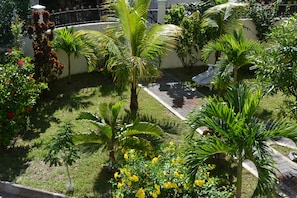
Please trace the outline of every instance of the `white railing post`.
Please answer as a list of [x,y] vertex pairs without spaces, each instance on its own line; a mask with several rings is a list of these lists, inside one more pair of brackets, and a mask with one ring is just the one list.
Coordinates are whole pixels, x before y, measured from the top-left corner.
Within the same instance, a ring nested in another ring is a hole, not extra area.
[[160,24],[163,24],[164,23],[164,19],[166,11],[166,6],[167,0],[158,0],[158,16],[157,20],[159,21],[156,21]]

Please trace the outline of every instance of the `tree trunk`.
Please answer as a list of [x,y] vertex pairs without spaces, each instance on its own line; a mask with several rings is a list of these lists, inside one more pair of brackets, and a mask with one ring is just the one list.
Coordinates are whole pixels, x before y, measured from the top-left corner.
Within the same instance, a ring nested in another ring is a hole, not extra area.
[[71,81],[71,73],[70,60],[70,54],[68,54],[68,82],[70,85]]
[[242,165],[243,161],[241,156],[239,156],[237,168],[237,175],[236,190],[236,198],[241,198],[242,184],[242,167],[243,169]]
[[236,67],[233,68],[233,74],[234,72],[233,76],[234,74],[233,78],[235,78],[233,80],[235,85],[239,84],[238,83],[238,68]]
[[136,117],[138,109],[138,98],[137,91],[136,87],[137,88],[135,84],[134,86],[132,82],[131,89],[130,105],[131,117],[131,119],[134,120],[136,119]]

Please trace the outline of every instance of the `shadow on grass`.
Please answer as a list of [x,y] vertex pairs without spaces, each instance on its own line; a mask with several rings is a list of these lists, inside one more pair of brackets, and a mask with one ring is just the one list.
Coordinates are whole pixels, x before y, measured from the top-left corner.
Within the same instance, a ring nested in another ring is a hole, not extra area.
[[106,166],[107,167],[103,167],[100,172],[99,172],[96,180],[93,187],[94,195],[95,193],[96,197],[107,198],[111,198],[112,196],[112,186],[110,182],[109,182],[112,177],[113,179],[113,174],[114,174],[113,170],[111,170]]
[[116,87],[115,87],[113,82],[108,78],[97,72],[93,72],[91,73],[87,73],[75,75],[72,76],[72,83],[68,85],[68,78],[64,78],[60,79],[49,85],[49,91],[44,91],[33,112],[31,118],[32,127],[25,133],[21,135],[24,140],[31,140],[38,137],[42,133],[43,133],[50,127],[50,123],[53,122],[60,124],[59,123],[63,121],[58,119],[53,116],[56,111],[60,109],[64,109],[70,112],[80,109],[95,105],[91,102],[87,100],[94,96],[98,91],[103,96],[109,95],[114,93],[120,95],[121,95],[123,91]]
[[24,172],[29,165],[28,164],[29,161],[27,157],[27,154],[29,150],[29,147],[13,147],[6,150],[2,150],[0,154],[0,180],[5,181],[14,181],[17,176]]

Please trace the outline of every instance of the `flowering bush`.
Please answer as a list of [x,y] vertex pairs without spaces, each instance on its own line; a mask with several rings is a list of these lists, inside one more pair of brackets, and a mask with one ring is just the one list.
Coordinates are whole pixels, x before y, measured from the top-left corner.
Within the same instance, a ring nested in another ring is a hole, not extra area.
[[47,86],[44,84],[36,83],[33,77],[32,78],[34,69],[29,57],[23,57],[21,51],[12,49],[8,49],[6,55],[4,63],[0,65],[0,96],[1,94],[0,103],[0,147],[7,146],[18,131],[22,129],[26,125],[27,121],[27,117],[31,111],[42,89],[43,89]]
[[114,173],[114,177],[111,181],[115,190],[113,192],[115,197],[138,197],[136,198],[151,197],[155,198],[158,197],[181,197],[185,198],[196,197],[231,197],[233,194],[233,185],[228,185],[218,178],[211,176],[210,171],[215,168],[215,165],[209,165],[201,166],[199,171],[196,176],[194,183],[191,183],[187,176],[187,169],[185,165],[185,158],[179,154],[179,146],[172,142],[168,146],[161,148],[160,155],[151,158],[141,153],[134,150],[129,150],[124,153],[124,162],[117,172]]

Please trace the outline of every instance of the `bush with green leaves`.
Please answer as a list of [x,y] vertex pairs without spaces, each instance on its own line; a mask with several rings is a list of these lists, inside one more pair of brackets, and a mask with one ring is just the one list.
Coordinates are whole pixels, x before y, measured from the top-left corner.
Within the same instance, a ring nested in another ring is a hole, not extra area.
[[297,47],[297,37],[296,33],[297,29],[296,25],[297,21],[297,14],[292,16],[275,25],[275,27],[271,29],[271,33],[267,35],[268,40],[270,45],[265,49],[264,53],[260,53],[255,60],[255,67],[257,72],[257,76],[260,82],[266,87],[266,91],[270,93],[275,94],[280,91],[285,95],[289,97],[293,96],[295,100],[288,105],[291,111],[289,115],[297,117],[297,110],[296,112],[297,104]]
[[170,197],[181,197],[185,198],[196,197],[232,197],[234,188],[226,182],[217,177],[212,176],[210,172],[216,167],[210,163],[199,167],[199,170],[193,183],[190,183],[187,174],[187,168],[185,165],[186,161],[182,154],[181,145],[170,141],[169,145],[162,146],[159,155],[154,156],[146,153],[137,152],[136,150],[124,150],[123,153],[124,161],[118,171],[114,173],[114,178],[110,181],[113,185],[114,189],[113,193],[114,197],[136,197],[140,198],[145,197],[161,197],[165,198]]
[[277,15],[278,10],[280,2],[279,0],[268,4],[262,4],[255,0],[252,0],[250,4],[249,12],[249,16],[252,18],[257,30],[257,37],[261,40],[266,40],[266,34],[270,33],[271,29],[277,20],[278,20]]
[[11,0],[2,0],[0,4],[0,19],[1,17],[0,24],[0,43],[3,44],[12,44],[10,43],[13,39],[13,35],[10,27],[14,17],[15,17],[17,13],[20,17],[20,18],[24,20],[28,18],[27,17],[28,5],[29,1]]
[[34,68],[29,57],[24,57],[21,51],[14,49],[7,49],[6,55],[4,63],[0,64],[0,96],[1,94],[0,103],[0,146],[3,147],[9,145],[11,139],[20,131],[25,128],[28,120],[27,119],[41,92],[46,86],[45,84],[37,83],[33,77]]
[[[165,18],[166,23],[176,25],[182,28],[182,34],[176,47],[176,51],[180,60],[185,68],[188,68],[195,65],[198,61],[197,54],[202,47],[205,43],[206,39],[205,34],[203,34],[200,20],[201,20],[200,12],[198,9],[198,7],[192,6],[191,7],[187,4],[181,4],[179,5],[174,5],[168,12]],[[189,7],[192,9],[190,10],[186,9]]]

